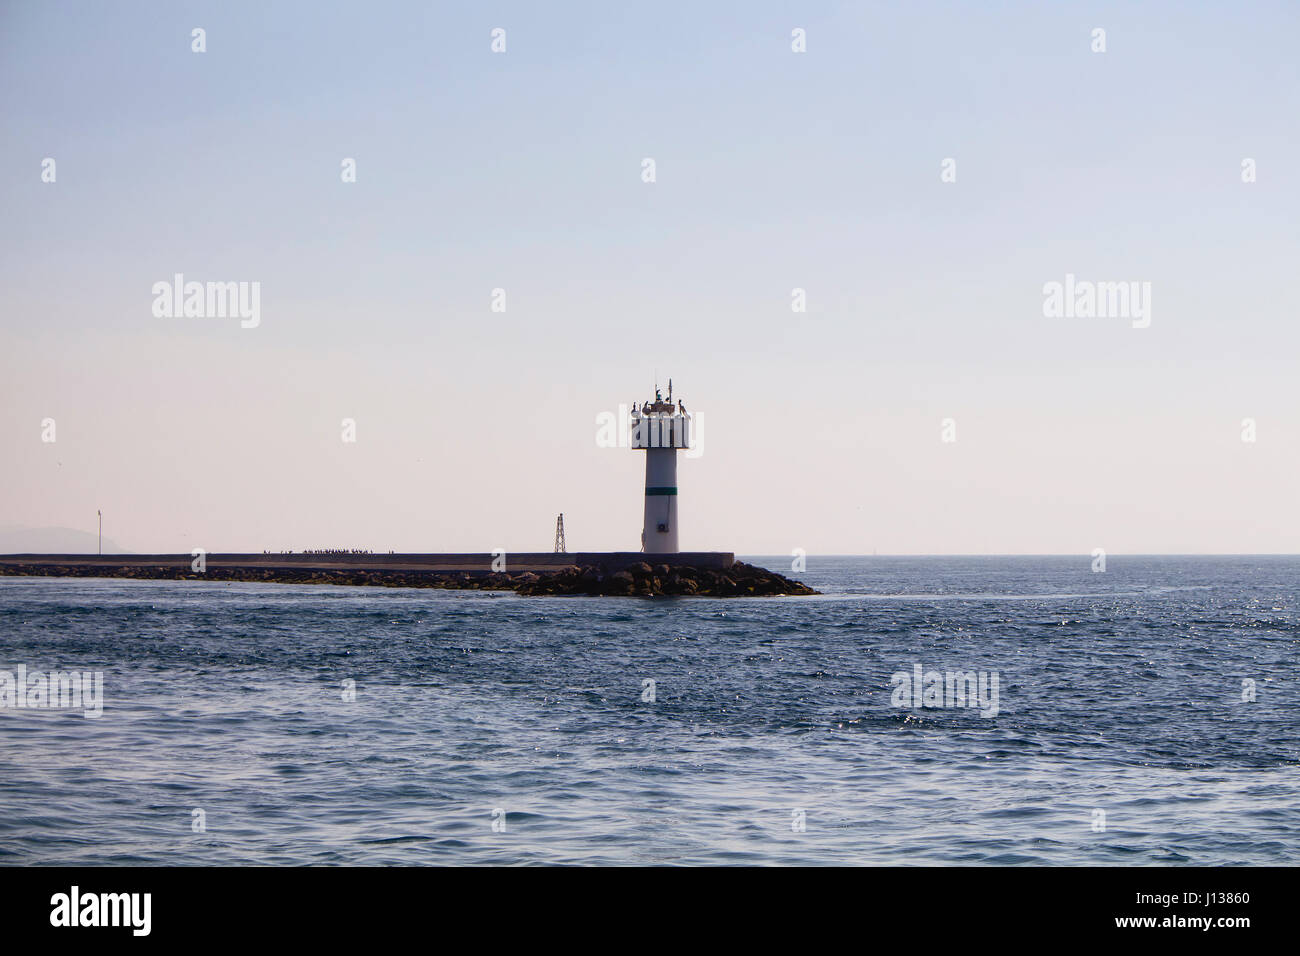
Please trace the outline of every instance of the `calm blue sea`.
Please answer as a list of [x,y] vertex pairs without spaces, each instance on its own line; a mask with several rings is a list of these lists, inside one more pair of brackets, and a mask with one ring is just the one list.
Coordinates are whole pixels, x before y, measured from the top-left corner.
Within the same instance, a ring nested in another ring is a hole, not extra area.
[[[820,598],[714,599],[522,598],[510,593],[110,580],[0,578],[0,669],[103,671],[104,714],[0,708],[0,862],[10,864],[1284,864],[1300,856],[1300,557],[1111,557],[1100,574],[1087,556],[992,558],[809,557],[802,579],[827,593]],[[917,667],[998,677],[997,714],[964,707],[895,706],[893,676]],[[747,559],[789,573],[790,558]]]

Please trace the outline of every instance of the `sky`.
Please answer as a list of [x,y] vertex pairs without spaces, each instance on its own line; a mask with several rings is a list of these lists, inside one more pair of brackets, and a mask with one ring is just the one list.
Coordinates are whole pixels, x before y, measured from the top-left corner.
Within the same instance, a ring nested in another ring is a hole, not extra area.
[[[681,548],[750,554],[1251,553],[1300,552],[1300,268],[1300,7],[1293,3],[367,3],[0,3],[0,526],[97,528],[127,551],[249,551],[344,547],[404,551],[549,550],[562,511],[570,550],[636,550],[641,532],[644,454],[597,443],[597,418],[672,384],[698,421],[699,455],[679,458]],[[180,273],[187,281],[259,283],[259,318],[156,316],[154,285]],[[1147,317],[1045,314],[1045,285],[1067,278],[1149,288]]]

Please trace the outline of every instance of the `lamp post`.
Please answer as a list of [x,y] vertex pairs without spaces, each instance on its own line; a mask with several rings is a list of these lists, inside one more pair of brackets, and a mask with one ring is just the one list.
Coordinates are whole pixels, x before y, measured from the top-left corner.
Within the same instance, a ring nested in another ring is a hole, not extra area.
[[98,521],[98,535],[99,539],[98,552],[102,556],[102,510],[97,509]]

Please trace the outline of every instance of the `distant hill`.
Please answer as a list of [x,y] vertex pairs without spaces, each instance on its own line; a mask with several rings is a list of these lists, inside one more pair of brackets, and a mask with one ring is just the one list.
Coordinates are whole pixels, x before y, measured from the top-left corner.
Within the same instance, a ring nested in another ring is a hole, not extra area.
[[[84,553],[93,554],[98,551],[98,537],[96,533],[61,527],[34,528],[14,525],[1,525],[0,530],[0,554],[23,553]],[[103,544],[103,553],[128,553],[110,538],[104,537]]]

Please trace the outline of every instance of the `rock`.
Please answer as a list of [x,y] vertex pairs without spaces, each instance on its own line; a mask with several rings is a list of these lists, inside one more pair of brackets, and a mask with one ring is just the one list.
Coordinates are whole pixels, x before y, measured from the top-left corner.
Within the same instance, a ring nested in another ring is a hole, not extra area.
[[631,574],[626,571],[620,571],[609,577],[601,584],[597,593],[614,596],[631,594],[635,586],[635,582]]

